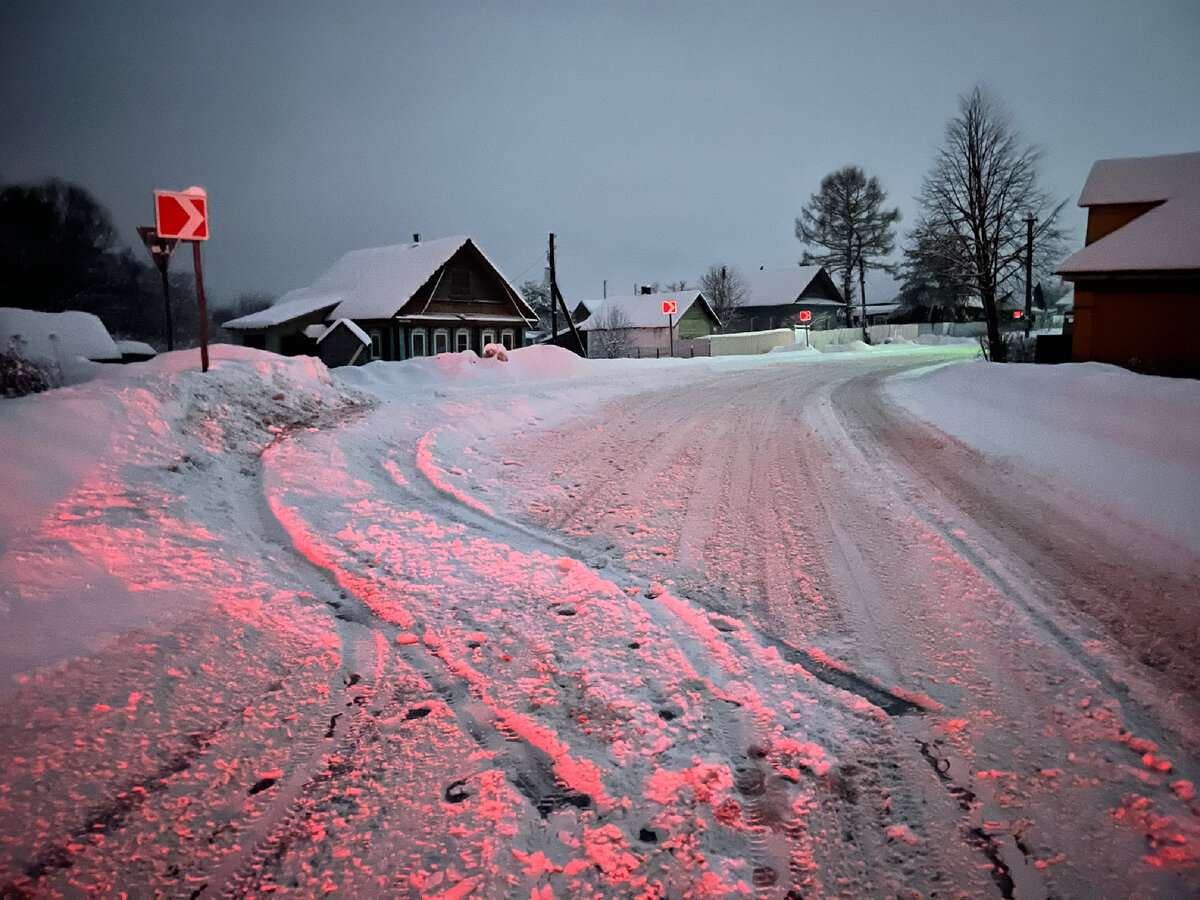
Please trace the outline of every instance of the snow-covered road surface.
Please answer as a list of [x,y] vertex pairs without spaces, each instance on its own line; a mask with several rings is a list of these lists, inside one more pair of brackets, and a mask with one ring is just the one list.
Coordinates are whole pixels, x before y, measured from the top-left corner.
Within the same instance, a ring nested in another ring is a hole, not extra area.
[[[458,356],[344,372],[331,384],[318,365],[225,349],[209,379],[166,364],[143,384],[120,385],[97,465],[23,493],[40,517],[1,535],[5,640],[20,685],[4,699],[0,783],[0,894],[243,896],[271,893],[446,897],[737,896],[953,897],[1194,896],[1200,891],[1195,647],[1197,560],[1186,549],[1150,556],[1095,516],[1086,497],[1065,496],[983,457],[897,408],[882,390],[888,376],[956,356],[947,350],[651,366],[580,362],[543,347],[498,364]],[[21,406],[113,396],[114,385],[95,384]],[[108,612],[108,629],[80,617],[76,636],[63,620],[98,603]],[[29,675],[79,647],[86,657]],[[1147,616],[1156,603],[1176,618]]]

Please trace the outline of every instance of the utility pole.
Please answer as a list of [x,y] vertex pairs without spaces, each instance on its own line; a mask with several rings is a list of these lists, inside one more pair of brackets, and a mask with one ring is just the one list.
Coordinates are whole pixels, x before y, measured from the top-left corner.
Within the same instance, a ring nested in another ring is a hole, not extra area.
[[587,357],[583,342],[557,285],[555,268],[554,241],[555,236],[552,232],[549,236],[549,267],[552,314],[552,327],[555,337],[555,342],[557,346],[557,306],[561,303],[564,316],[574,339],[578,356]]
[[1036,219],[1032,214],[1026,218],[1027,230],[1027,239],[1025,267],[1026,280],[1025,287],[1025,336],[1029,337],[1032,321],[1032,259],[1034,226]]
[[865,285],[864,264],[862,254],[862,238],[858,235],[857,261],[859,272],[861,309],[861,324],[862,328],[863,342],[868,344],[870,343],[867,319],[865,295]]
[[549,268],[551,311],[552,337],[551,343],[557,345],[557,305],[554,294],[555,288],[555,246],[554,248],[555,235],[550,232],[549,239],[548,264]]

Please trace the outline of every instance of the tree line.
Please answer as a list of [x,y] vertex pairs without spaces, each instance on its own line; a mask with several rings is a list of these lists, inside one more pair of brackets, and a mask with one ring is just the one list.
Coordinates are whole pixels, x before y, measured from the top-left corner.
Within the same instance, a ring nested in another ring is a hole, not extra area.
[[[162,280],[146,249],[122,246],[108,210],[81,186],[52,178],[36,184],[0,184],[0,305],[48,312],[79,310],[98,315],[114,338],[144,341],[159,350],[167,349]],[[182,270],[169,273],[174,347],[196,346],[199,341],[199,321],[193,274]],[[221,340],[219,322],[269,306],[272,296],[246,293],[230,303],[210,303],[209,335]]]

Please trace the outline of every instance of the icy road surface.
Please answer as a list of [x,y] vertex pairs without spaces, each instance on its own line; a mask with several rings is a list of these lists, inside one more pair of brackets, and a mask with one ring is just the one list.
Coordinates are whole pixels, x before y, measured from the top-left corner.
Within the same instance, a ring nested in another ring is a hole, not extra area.
[[[555,351],[519,352],[508,365],[453,356],[327,376],[317,363],[222,348],[208,377],[162,362],[139,382],[103,381],[9,408],[35,422],[57,402],[87,413],[85,443],[100,448],[85,471],[63,464],[64,495],[0,544],[4,674],[18,676],[0,717],[0,896],[261,896],[265,894],[424,897],[1192,897],[1200,894],[1196,636],[1197,560],[1159,538],[1143,546],[1081,498],[988,460],[888,402],[887,377],[954,357],[953,350],[754,361],[741,367],[678,363],[649,370],[565,360]],[[34,484],[25,500],[34,511],[49,489]],[[540,379],[511,377],[541,365]]]

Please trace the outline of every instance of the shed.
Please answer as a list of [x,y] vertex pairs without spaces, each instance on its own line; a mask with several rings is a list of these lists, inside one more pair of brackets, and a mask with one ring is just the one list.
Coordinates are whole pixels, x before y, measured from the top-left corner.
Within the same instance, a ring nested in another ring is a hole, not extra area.
[[371,337],[351,320],[346,318],[339,318],[316,338],[318,354],[327,367],[349,366],[370,360]]
[[1075,286],[1072,360],[1106,362],[1149,373],[1200,377],[1200,152],[1173,155],[1102,160],[1093,165],[1078,202],[1089,211],[1085,247],[1062,264],[1057,272]]

